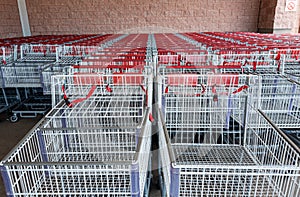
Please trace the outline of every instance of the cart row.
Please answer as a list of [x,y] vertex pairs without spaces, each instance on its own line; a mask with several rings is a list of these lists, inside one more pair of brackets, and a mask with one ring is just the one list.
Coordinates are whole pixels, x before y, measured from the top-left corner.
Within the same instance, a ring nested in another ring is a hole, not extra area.
[[[152,110],[156,113],[160,147],[159,148],[164,191],[167,196],[189,196],[195,194],[202,196],[218,196],[222,195],[233,196],[298,196],[300,191],[299,183],[300,177],[299,149],[278,127],[289,129],[291,127],[299,128],[299,84],[277,75],[262,76],[247,74],[191,74],[177,74],[158,75],[156,86],[159,110]],[[65,75],[53,77],[54,107],[45,117],[2,162],[2,168],[9,194],[13,196],[21,196],[25,194],[40,195],[58,194],[63,195],[109,195],[114,196],[125,195],[142,195],[145,187],[145,176],[148,172],[151,138],[151,123],[152,73],[139,73],[105,74]],[[149,148],[140,151],[137,145],[145,146]],[[128,151],[132,151],[136,156],[130,155]],[[123,167],[118,166],[121,161]],[[79,187],[72,187],[75,183]]]
[[[107,91],[106,85],[98,83],[96,88],[94,81],[102,81],[101,76],[89,76],[90,79],[82,83],[82,76],[63,75],[54,77],[54,87],[58,87],[57,95],[53,95],[57,102],[50,112],[26,136],[5,160],[2,166],[3,177],[7,191],[8,196],[36,195],[41,196],[56,195],[133,196],[142,196],[147,195],[149,189],[151,156],[150,152],[151,136],[150,108],[146,106],[147,102],[151,102],[151,95],[147,94],[151,87],[151,78],[146,75],[135,76],[135,78],[143,78],[143,84],[125,84],[125,76],[119,75],[118,79],[123,78],[124,83],[110,84],[111,91]],[[85,80],[89,77],[85,76]]]
[[[212,54],[204,48],[199,48],[198,41],[193,40],[182,34],[161,34],[155,35],[133,34],[118,36],[112,41],[94,50],[75,64],[69,66],[69,73],[55,73],[51,78],[52,109],[3,160],[0,165],[8,196],[34,195],[39,196],[59,195],[104,196],[147,196],[149,191],[151,153],[150,148],[152,143],[159,143],[159,161],[153,161],[159,164],[162,193],[166,196],[299,196],[300,190],[300,150],[295,144],[283,131],[295,134],[300,127],[299,109],[300,105],[299,81],[287,74],[284,69],[284,53],[278,58],[276,53],[236,54]],[[151,141],[152,130],[158,133],[159,142]],[[152,104],[158,104],[158,108],[152,108]]]

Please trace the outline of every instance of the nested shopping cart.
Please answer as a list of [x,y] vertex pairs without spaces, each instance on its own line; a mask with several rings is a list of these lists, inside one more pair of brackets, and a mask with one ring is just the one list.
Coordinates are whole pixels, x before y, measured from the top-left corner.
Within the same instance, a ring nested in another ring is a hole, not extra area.
[[46,116],[19,144],[1,163],[2,172],[6,187],[8,196],[36,195],[41,196],[57,195],[106,196],[143,196],[148,194],[150,176],[149,171],[151,160],[150,148],[151,144],[151,112],[148,105],[152,97],[152,79],[151,74],[123,74],[105,75],[89,73],[79,73],[72,75],[59,75],[53,77],[53,89],[54,107]]
[[[14,50],[10,53],[12,61],[8,61],[0,67],[1,77],[1,86],[6,89],[17,88],[15,97],[19,97],[19,103],[15,106],[10,108],[11,115],[10,115],[9,119],[12,123],[18,121],[19,117],[35,117],[39,114],[45,114],[49,110],[51,103],[49,100],[50,96],[45,96],[41,94],[37,94],[34,92],[39,92],[43,85],[44,80],[43,77],[42,72],[47,65],[48,64],[55,61],[56,46],[44,45],[32,45],[29,44],[20,46],[16,45],[10,47]],[[48,58],[50,53],[51,58]]]
[[157,73],[159,73],[163,75],[176,72],[179,73],[193,73],[204,74],[210,72],[211,72],[216,69],[219,69],[218,66],[221,66],[218,56],[214,55],[202,54],[176,54],[172,55],[157,55]]
[[39,92],[43,92],[42,88],[43,88],[45,82],[42,73],[47,64],[43,63],[35,62],[12,62],[14,63],[9,63],[1,67],[0,70],[2,78],[2,84],[4,89],[13,88],[17,88],[16,92],[17,92],[16,96],[20,98],[19,104],[12,109],[12,114],[9,118],[12,123],[18,121],[19,117],[35,117],[39,114],[45,114],[49,109],[51,105],[50,99],[50,95],[44,95]]
[[[213,74],[215,73],[199,74],[172,73],[165,75],[158,75],[158,91],[159,95],[158,102],[166,116],[166,125],[171,128],[195,126],[207,127],[207,125],[214,126],[211,121],[216,121],[217,126],[229,128],[230,126],[230,122],[238,122],[243,124],[244,118],[245,103],[250,102],[256,106],[260,103],[258,97],[253,95],[259,95],[260,85],[260,77],[255,75],[223,74]],[[204,119],[198,118],[204,114],[209,115]]]
[[[141,72],[132,73],[128,72],[124,73],[118,72],[106,74],[102,73],[90,73],[80,72],[69,75],[57,75],[52,77],[52,106],[54,107],[59,106],[64,103],[71,111],[73,106],[77,105],[82,107],[85,105],[89,106],[84,110],[91,110],[99,112],[99,108],[103,107],[107,108],[106,103],[110,107],[112,111],[125,109],[128,111],[137,112],[141,115],[143,115],[145,106],[150,108],[152,104],[152,96],[153,76],[151,68],[146,68]],[[120,108],[114,104],[110,103],[110,101],[114,103],[114,100],[119,102]],[[138,106],[131,109],[129,103],[135,103],[132,105]],[[107,102],[102,102],[102,99],[109,101]],[[119,115],[123,115],[120,110]]]
[[160,160],[162,171],[162,186],[165,196],[298,196],[300,191],[299,187],[300,181],[299,167],[300,163],[299,154],[281,134],[279,130],[260,112],[256,110],[259,100],[257,94],[260,89],[260,77],[253,75],[239,75],[223,74],[200,75],[182,74],[161,76],[160,91],[160,100],[161,110],[159,118],[159,130]]
[[20,56],[19,60],[25,62],[42,62],[55,61],[57,58],[57,51],[58,45],[53,44],[23,44],[21,45],[20,46]]
[[[206,144],[194,142],[196,132],[186,134],[186,141],[190,141],[190,143],[173,143],[171,137],[169,130],[163,124],[160,128],[159,136],[160,144],[160,155],[164,181],[163,190],[165,196],[299,196],[300,191],[299,158],[299,149],[295,146],[291,146],[291,143],[280,130],[271,123],[272,122],[257,111],[255,115],[254,113],[248,118],[257,118],[257,125],[248,126],[244,133],[244,140],[239,144],[224,145],[220,144]],[[159,121],[163,121],[163,114]]]
[[[52,128],[47,128],[51,120],[44,119],[20,141],[19,145],[1,162],[1,169],[6,189],[6,196],[52,196],[50,195],[65,196],[143,196],[147,190],[148,167],[150,160],[151,130],[151,124],[148,118],[143,118],[138,126],[116,127],[109,127],[97,126],[93,127],[69,128],[60,127]],[[149,114],[148,110],[145,114]]]
[[[217,52],[220,66],[221,65],[238,65],[241,67],[235,69],[233,68],[231,72],[236,72],[236,71],[244,73],[251,73],[255,72],[259,73],[263,72],[274,73],[283,73],[284,71],[285,63],[284,59],[286,58],[283,54],[280,59],[277,55],[272,53],[268,51],[262,52],[253,51],[249,50],[250,51],[243,51],[221,50]],[[227,68],[225,72],[229,72]]]
[[3,86],[6,87],[37,87],[42,87],[42,70],[49,64],[34,62],[36,63],[30,62],[32,63],[18,62],[14,62],[1,67],[1,73],[3,81]]

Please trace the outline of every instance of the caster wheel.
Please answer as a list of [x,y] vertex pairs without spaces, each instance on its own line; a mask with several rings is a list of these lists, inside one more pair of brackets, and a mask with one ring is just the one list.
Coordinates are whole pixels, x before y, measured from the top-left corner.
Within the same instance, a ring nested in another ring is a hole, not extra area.
[[19,120],[18,116],[14,114],[15,115],[12,115],[9,119],[11,123],[15,123]]

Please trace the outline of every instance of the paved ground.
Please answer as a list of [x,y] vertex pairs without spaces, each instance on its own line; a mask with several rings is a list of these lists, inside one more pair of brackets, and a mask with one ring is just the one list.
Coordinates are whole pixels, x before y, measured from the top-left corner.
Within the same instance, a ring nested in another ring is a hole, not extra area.
[[[34,119],[21,119],[16,123],[10,123],[10,122],[6,120],[7,116],[4,112],[3,114],[0,114],[0,160],[2,160],[7,154],[24,136],[39,120],[42,117],[38,117]],[[160,193],[156,185],[152,185],[151,188],[150,197],[157,197],[161,196]],[[2,176],[0,179],[0,197],[6,197],[5,192],[2,180]]]
[[[0,159],[2,160],[7,154],[24,136],[38,121],[41,117],[39,117],[32,119],[20,119],[20,121],[16,123],[10,123],[10,122],[6,120],[7,116],[6,113],[2,113],[1,115],[0,113]],[[3,184],[2,180],[2,176],[0,182],[0,196],[2,197],[6,196],[5,193]]]

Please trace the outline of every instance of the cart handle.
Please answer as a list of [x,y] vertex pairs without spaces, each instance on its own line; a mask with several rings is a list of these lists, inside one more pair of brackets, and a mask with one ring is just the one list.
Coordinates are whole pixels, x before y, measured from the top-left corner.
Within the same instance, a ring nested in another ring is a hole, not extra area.
[[[240,92],[245,89],[249,88],[249,86],[248,85],[244,85],[238,88],[234,91],[233,90],[232,94],[236,94]],[[212,88],[212,93],[214,94],[213,99],[214,101],[218,101],[216,86],[217,85],[213,85]],[[201,93],[194,94],[197,96],[200,96],[205,93],[206,89],[204,85],[202,83],[201,85],[202,89]],[[166,95],[169,91],[169,87],[168,85],[165,89],[165,93]]]
[[241,64],[234,64],[225,62],[223,65],[206,65],[202,66],[190,64],[181,66],[182,65],[178,66],[167,66],[164,68],[181,69],[237,69],[242,68],[243,65]]
[[236,90],[231,93],[234,94],[235,94],[240,92],[245,89],[249,88],[249,86],[248,85],[244,85],[240,87]]
[[[142,85],[140,85],[141,89],[145,92],[146,96],[146,101],[148,107],[148,92],[146,88]],[[108,83],[106,86],[107,87],[105,87],[108,92],[113,92],[113,91],[109,85]]]
[[278,63],[277,71],[279,72],[280,71],[281,61],[280,63],[281,56],[282,55],[278,52],[275,58],[275,59]]
[[[197,93],[194,95],[199,96],[200,96],[205,93],[206,89],[204,85],[202,84],[200,84],[202,88],[202,89],[201,93]],[[169,87],[168,85],[165,89],[165,93],[166,95],[169,91]]]
[[67,106],[71,108],[72,107],[76,104],[84,101],[91,97],[94,92],[96,89],[96,85],[93,85],[85,98],[79,98],[73,101],[69,101],[69,99],[67,95],[66,94],[65,87],[63,84],[62,88],[63,94],[64,92],[64,97],[63,97],[65,102]]

